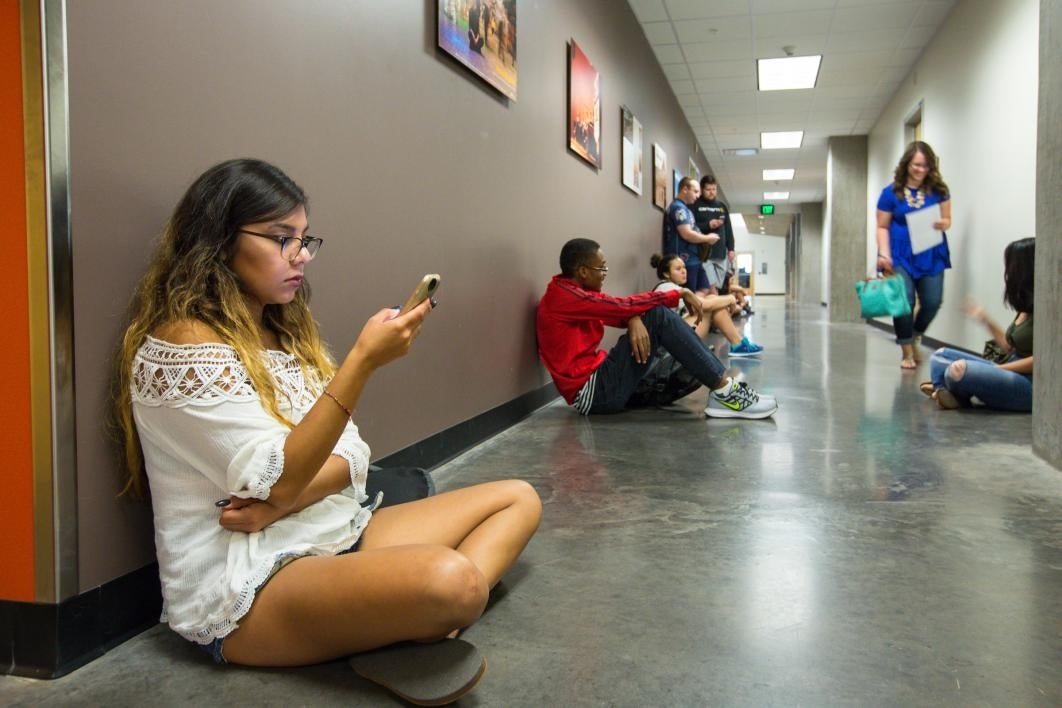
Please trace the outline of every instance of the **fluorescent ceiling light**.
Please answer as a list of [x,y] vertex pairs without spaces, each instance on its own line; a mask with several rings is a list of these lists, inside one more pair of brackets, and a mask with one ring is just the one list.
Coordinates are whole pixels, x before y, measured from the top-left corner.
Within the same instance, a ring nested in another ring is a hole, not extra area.
[[763,195],[765,200],[785,200],[789,199],[790,195],[790,191],[778,191],[774,192],[764,192]]
[[746,148],[735,148],[737,149],[729,148],[723,150],[723,154],[737,156],[753,156],[759,153],[759,149],[754,147],[748,147]]
[[761,149],[799,148],[802,143],[803,131],[784,131],[780,132],[761,132]]
[[795,169],[763,169],[763,181],[794,180]]
[[788,57],[758,60],[758,86],[761,91],[804,89],[812,88],[816,85],[822,55]]
[[730,213],[730,219],[732,227],[747,230],[746,222],[745,222],[742,213]]

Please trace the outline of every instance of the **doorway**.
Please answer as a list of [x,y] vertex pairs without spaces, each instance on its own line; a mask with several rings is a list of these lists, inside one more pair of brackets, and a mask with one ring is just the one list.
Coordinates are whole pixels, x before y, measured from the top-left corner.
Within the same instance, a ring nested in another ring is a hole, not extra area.
[[754,252],[736,252],[736,273],[738,284],[743,288],[747,290],[750,295],[754,294],[755,290]]

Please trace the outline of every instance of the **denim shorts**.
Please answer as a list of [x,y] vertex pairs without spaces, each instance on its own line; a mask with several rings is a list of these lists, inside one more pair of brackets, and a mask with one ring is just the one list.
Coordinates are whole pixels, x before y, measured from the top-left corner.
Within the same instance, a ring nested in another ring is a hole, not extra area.
[[[216,664],[226,664],[228,663],[223,654],[223,643],[226,637],[219,637],[207,644],[194,643],[196,647],[210,656]],[[277,572],[291,562],[301,556],[291,556],[293,557],[283,558],[277,562],[274,568],[269,574],[264,581],[257,586],[255,590],[256,593],[263,588]],[[358,551],[362,537],[359,536],[358,540],[349,548],[338,553],[335,555],[344,555]]]

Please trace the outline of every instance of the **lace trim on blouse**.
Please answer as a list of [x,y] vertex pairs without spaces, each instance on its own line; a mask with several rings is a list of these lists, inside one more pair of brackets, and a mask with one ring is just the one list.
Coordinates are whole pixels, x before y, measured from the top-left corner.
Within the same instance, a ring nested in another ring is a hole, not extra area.
[[[132,401],[149,406],[181,407],[187,405],[212,405],[225,401],[240,402],[257,401],[259,397],[244,366],[233,347],[219,343],[176,345],[147,336],[134,358],[131,388]],[[267,350],[263,355],[276,384],[279,407],[305,409],[312,406],[318,395],[317,386],[308,386],[295,357],[283,351]]]

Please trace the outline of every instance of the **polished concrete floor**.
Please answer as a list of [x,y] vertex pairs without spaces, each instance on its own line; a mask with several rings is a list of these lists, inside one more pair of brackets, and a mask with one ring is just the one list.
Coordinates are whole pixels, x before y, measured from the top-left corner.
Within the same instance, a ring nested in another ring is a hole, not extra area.
[[[916,390],[925,373],[902,373],[889,335],[862,325],[829,325],[818,308],[787,308],[780,299],[761,298],[748,331],[768,349],[762,360],[735,360],[729,364],[752,384],[777,395],[783,406],[771,422],[705,420],[703,390],[669,410],[643,410],[587,420],[556,404],[435,471],[441,489],[516,475],[532,482],[544,500],[543,525],[482,619],[464,634],[489,657],[488,675],[462,706],[1062,706],[1062,474],[1030,453],[1030,416],[979,411],[942,412]],[[296,670],[221,669],[163,627],[155,627],[63,679],[50,682],[0,677],[0,705],[399,705],[398,701],[353,675],[342,662]]]

